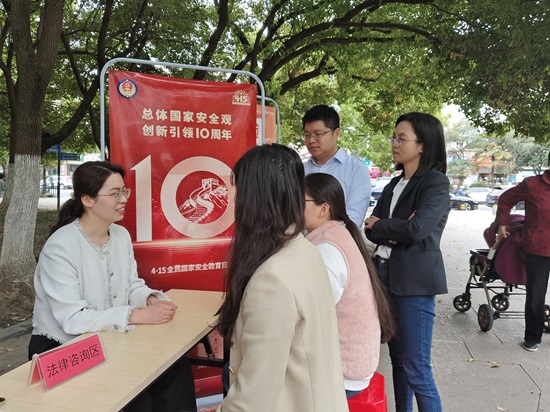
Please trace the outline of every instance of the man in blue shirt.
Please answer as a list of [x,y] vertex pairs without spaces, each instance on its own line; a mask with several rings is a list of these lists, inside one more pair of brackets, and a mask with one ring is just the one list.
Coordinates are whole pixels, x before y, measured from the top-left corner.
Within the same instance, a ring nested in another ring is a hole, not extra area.
[[341,184],[345,195],[347,215],[358,227],[362,226],[369,206],[371,190],[370,173],[368,167],[363,163],[344,152],[337,144],[340,134],[340,123],[339,116],[335,109],[326,105],[318,105],[309,109],[302,118],[303,130],[303,138],[311,157],[304,165],[306,174],[317,173],[326,173],[335,177]]

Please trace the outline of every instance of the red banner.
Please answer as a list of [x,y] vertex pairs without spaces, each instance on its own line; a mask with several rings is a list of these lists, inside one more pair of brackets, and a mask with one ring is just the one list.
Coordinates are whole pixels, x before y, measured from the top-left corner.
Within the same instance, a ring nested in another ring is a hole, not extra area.
[[121,165],[128,171],[124,182],[132,191],[122,223],[131,233],[140,277],[151,287],[165,290],[173,288],[223,291],[223,272],[227,265],[227,249],[232,235],[234,216],[231,184],[229,180],[231,169],[239,157],[256,143],[256,85],[185,80],[125,71],[109,71],[109,86],[110,160]]
[[[265,124],[264,133],[265,131],[264,140],[266,142],[277,142],[277,129],[276,108],[269,106],[265,106]],[[256,129],[257,137],[257,144],[261,146],[262,142],[260,131],[262,126],[262,122],[261,103],[257,107],[257,113],[256,111],[257,119]]]

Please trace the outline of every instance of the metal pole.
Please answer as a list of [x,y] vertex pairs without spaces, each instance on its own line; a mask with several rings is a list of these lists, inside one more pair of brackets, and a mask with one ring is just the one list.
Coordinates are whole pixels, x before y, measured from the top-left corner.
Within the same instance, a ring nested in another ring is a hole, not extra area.
[[60,178],[61,172],[60,167],[61,147],[61,143],[58,144],[57,159],[57,210],[61,209],[60,208]]
[[[276,113],[277,136],[277,143],[281,144],[280,143],[280,112],[279,107],[277,103],[274,99],[266,97],[265,96],[265,100],[270,102],[274,104],[275,105]],[[262,96],[257,96],[258,99],[262,98],[260,97]],[[263,127],[265,131],[265,124]],[[264,121],[264,119],[261,120]]]

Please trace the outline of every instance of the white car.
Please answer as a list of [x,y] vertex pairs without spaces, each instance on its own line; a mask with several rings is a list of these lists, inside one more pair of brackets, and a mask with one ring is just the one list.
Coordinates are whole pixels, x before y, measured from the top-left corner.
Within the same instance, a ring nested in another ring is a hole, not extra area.
[[392,177],[393,176],[380,176],[378,179],[371,181],[372,186],[375,187],[383,187],[385,186],[391,181]]
[[477,202],[481,204],[486,202],[486,199],[487,195],[491,190],[490,188],[484,187],[472,187],[464,192],[464,195],[469,197],[477,201]]
[[[62,189],[72,189],[73,186],[72,177],[68,176],[60,176],[59,181],[59,188]],[[46,179],[47,185],[57,187],[58,180],[58,176],[56,175],[51,175],[46,177]]]

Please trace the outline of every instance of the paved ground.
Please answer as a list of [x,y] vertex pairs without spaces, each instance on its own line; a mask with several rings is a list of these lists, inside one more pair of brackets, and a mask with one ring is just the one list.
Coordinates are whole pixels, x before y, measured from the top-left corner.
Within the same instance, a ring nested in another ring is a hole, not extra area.
[[[481,204],[478,211],[452,211],[444,235],[442,245],[448,277],[449,293],[438,297],[433,350],[433,365],[445,412],[473,411],[478,412],[500,411],[519,412],[550,412],[550,374],[547,360],[550,354],[550,338],[546,333],[537,352],[527,352],[519,346],[523,336],[523,319],[496,319],[490,332],[481,332],[477,320],[477,307],[486,301],[482,289],[472,290],[472,309],[464,313],[457,312],[452,305],[453,298],[464,291],[469,271],[470,248],[486,248],[482,235],[483,231],[494,219],[491,209]],[[26,362],[26,347],[29,338],[27,332],[17,338],[5,339],[6,331],[0,331],[0,373]],[[388,396],[388,411],[393,411],[393,393],[391,385],[391,368],[386,344],[382,351],[379,371],[386,376],[386,392]],[[511,309],[522,310],[523,296],[512,296]]]
[[[57,209],[57,197],[49,197],[43,196],[45,197],[40,197],[38,207],[40,209],[48,209],[53,210]],[[73,189],[61,189],[59,203],[61,206],[65,201],[69,199]]]

